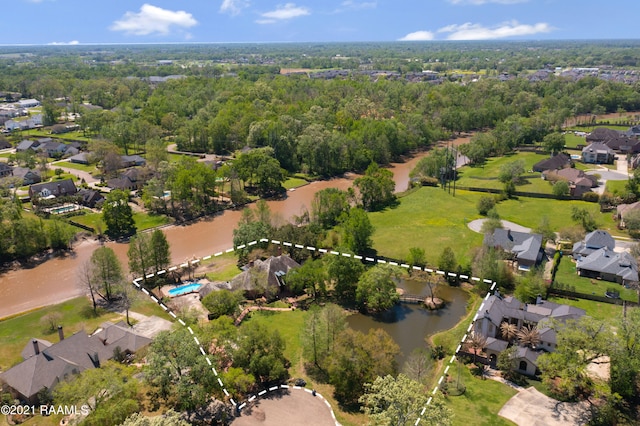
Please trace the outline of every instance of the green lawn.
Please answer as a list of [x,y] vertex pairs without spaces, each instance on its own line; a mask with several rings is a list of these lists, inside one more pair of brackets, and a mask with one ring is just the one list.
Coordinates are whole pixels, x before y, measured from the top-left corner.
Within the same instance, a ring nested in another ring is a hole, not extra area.
[[617,181],[608,180],[606,183],[606,191],[611,193],[614,194],[619,194],[621,195],[627,193],[626,186],[628,182],[628,181],[625,180]]
[[[460,366],[461,375],[461,379],[466,388],[466,392],[460,396],[448,396],[446,400],[448,406],[454,413],[452,425],[466,426],[471,425],[478,426],[513,425],[513,423],[498,416],[497,414],[507,401],[518,392],[517,391],[499,382],[491,380],[483,380],[472,375],[467,365]],[[457,366],[450,368],[450,375],[457,375],[458,367]]]
[[299,187],[307,184],[308,183],[306,180],[299,178],[294,177],[290,177],[283,183],[283,187],[288,190],[290,189]]
[[576,274],[576,265],[569,257],[563,257],[558,268],[556,275],[556,283],[561,283],[565,286],[572,286],[571,291],[586,294],[592,294],[603,297],[607,289],[612,287],[620,291],[620,296],[622,299],[634,302],[638,302],[638,296],[635,290],[625,288],[619,284],[602,280],[593,279],[581,277]]
[[[169,217],[161,215],[153,215],[146,213],[135,212],[133,216],[137,231],[141,231],[163,225],[170,223],[172,221]],[[101,213],[91,213],[89,214],[74,217],[73,221],[93,228],[97,230],[99,228],[104,232],[106,229]]]
[[527,227],[534,228],[538,226],[542,217],[546,215],[553,230],[557,231],[563,228],[575,225],[571,218],[572,211],[572,207],[584,208],[593,213],[600,229],[606,230],[613,235],[625,236],[627,234],[617,229],[616,224],[613,220],[610,213],[600,213],[598,204],[576,200],[566,200],[542,199],[523,197],[518,197],[518,199],[507,200],[498,204],[496,208],[501,218],[514,222]]
[[226,253],[222,255],[203,262],[202,263],[207,269],[206,277],[211,281],[228,281],[243,271],[237,266],[237,257],[235,253]]
[[83,329],[90,333],[96,329],[102,322],[115,320],[121,316],[99,309],[99,316],[94,317],[90,302],[87,298],[79,297],[60,304],[47,307],[14,317],[0,321],[0,360],[0,369],[6,369],[22,360],[20,354],[25,345],[33,338],[41,338],[54,343],[58,341],[57,331],[52,333],[47,330],[48,327],[40,323],[41,318],[48,313],[55,312],[62,314],[62,319],[59,325],[63,325],[66,336]]
[[571,133],[567,133],[566,135],[565,133],[565,148],[570,149],[576,149],[578,145],[586,145],[586,141],[585,137],[577,136],[575,134]]
[[458,170],[459,176],[458,185],[463,186],[485,188],[502,189],[503,185],[498,179],[499,172],[501,167],[506,164],[518,160],[524,160],[526,173],[522,176],[526,183],[517,186],[517,190],[521,191],[541,193],[546,193],[550,194],[552,187],[549,182],[542,180],[540,173],[529,172],[535,163],[548,158],[548,154],[540,154],[528,152],[521,153],[488,159],[484,166],[466,166]]
[[553,296],[548,298],[549,301],[556,303],[573,306],[585,310],[587,315],[599,320],[607,321],[621,317],[622,313],[622,306],[600,302],[582,299],[572,299]]
[[452,355],[460,342],[479,307],[483,299],[473,292],[469,292],[470,297],[467,303],[467,314],[454,328],[437,333],[430,337],[430,345],[443,345],[445,352],[445,360]]
[[[81,171],[92,173],[97,171],[95,165],[87,165],[75,163],[69,162],[71,161],[67,161],[59,164],[60,167],[63,167]],[[54,169],[57,165],[53,165]]]
[[459,263],[464,264],[471,260],[470,249],[482,244],[482,235],[472,231],[467,227],[467,223],[480,217],[476,208],[477,201],[483,194],[457,190],[455,198],[440,188],[423,187],[401,198],[397,207],[369,214],[370,220],[375,229],[372,238],[374,247],[380,255],[401,259],[407,258],[410,247],[419,247],[425,250],[428,264],[435,265],[444,248],[448,246],[453,250]]
[[52,135],[49,130],[45,129],[30,129],[22,132],[22,134],[25,138],[30,137],[49,137],[57,139],[61,139],[71,141],[82,141],[87,142],[91,140],[91,138],[85,137],[83,131],[76,131],[60,134]]

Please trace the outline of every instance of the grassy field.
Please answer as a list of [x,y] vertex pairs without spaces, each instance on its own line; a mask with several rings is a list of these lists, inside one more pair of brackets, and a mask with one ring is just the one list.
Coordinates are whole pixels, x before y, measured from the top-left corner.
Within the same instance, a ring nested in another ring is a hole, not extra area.
[[582,299],[572,299],[552,296],[547,299],[550,301],[556,303],[573,306],[585,310],[586,314],[596,319],[609,321],[610,320],[620,318],[622,315],[622,306],[600,302]]
[[[95,165],[87,165],[69,162],[70,161],[60,162],[59,165],[61,167],[68,168],[85,172],[92,173],[97,171]],[[57,165],[53,165],[54,167]]]
[[606,183],[606,191],[611,193],[614,194],[619,194],[621,195],[627,193],[626,186],[628,182],[628,181],[624,180],[620,181],[616,181],[608,180]]
[[459,170],[459,176],[458,185],[463,186],[485,188],[502,189],[503,185],[498,179],[499,172],[501,167],[506,164],[518,160],[522,160],[525,164],[525,173],[523,177],[526,183],[517,186],[517,190],[521,191],[541,193],[546,193],[550,194],[552,187],[549,182],[542,180],[540,173],[529,172],[535,163],[548,158],[548,155],[528,152],[523,152],[516,154],[493,158],[489,159],[484,166],[465,166]]
[[228,281],[243,271],[237,266],[237,257],[235,253],[226,253],[222,255],[203,262],[202,265],[206,274],[207,279],[211,281]]
[[48,340],[53,343],[58,341],[57,331],[50,332],[47,326],[40,323],[41,318],[45,315],[54,312],[62,314],[61,325],[63,325],[65,334],[70,335],[83,329],[90,333],[96,329],[102,322],[115,320],[121,317],[117,314],[102,310],[98,311],[99,315],[94,317],[90,302],[87,298],[79,297],[60,304],[47,307],[33,311],[29,313],[0,321],[0,340],[2,344],[0,348],[0,368],[4,370],[21,361],[20,353],[31,338],[38,338]]
[[575,287],[575,291],[572,287],[571,291],[586,294],[592,294],[603,297],[608,288],[614,288],[620,291],[620,297],[625,300],[638,302],[638,297],[636,291],[631,289],[625,288],[619,284],[612,282],[581,277],[576,274],[576,264],[567,257],[563,257],[558,268],[556,275],[556,282],[561,283],[565,286]]
[[307,184],[308,183],[306,180],[299,178],[294,177],[290,177],[283,183],[283,187],[288,190],[290,189],[299,187]]
[[65,133],[52,135],[49,130],[41,129],[30,129],[22,132],[22,135],[26,138],[33,138],[38,137],[42,138],[47,137],[71,141],[82,141],[87,142],[91,140],[91,138],[85,137],[83,131],[76,131]]
[[419,247],[425,250],[428,264],[435,265],[444,248],[448,246],[454,251],[458,262],[464,264],[470,260],[470,249],[482,244],[482,235],[472,231],[466,226],[469,221],[479,218],[476,207],[477,202],[482,194],[465,191],[457,191],[455,198],[439,188],[423,187],[401,198],[398,206],[381,212],[370,213],[369,217],[375,229],[372,238],[374,247],[380,255],[401,259],[407,258],[410,247]]
[[[133,216],[137,231],[141,231],[163,225],[170,223],[171,219],[166,216],[160,215],[153,215],[146,213],[135,212]],[[92,213],[73,217],[72,220],[79,223],[96,229],[100,229],[104,232],[106,229],[101,213]]]

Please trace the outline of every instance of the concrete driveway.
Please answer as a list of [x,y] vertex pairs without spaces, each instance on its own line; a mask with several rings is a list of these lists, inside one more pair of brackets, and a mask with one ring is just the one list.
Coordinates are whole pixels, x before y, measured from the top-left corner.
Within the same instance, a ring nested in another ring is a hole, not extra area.
[[574,426],[587,424],[589,419],[589,413],[585,403],[567,403],[561,402],[546,396],[539,392],[535,388],[531,387],[514,395],[501,409],[498,415],[515,423],[520,426]]
[[[506,220],[501,220],[502,226],[506,229],[517,232],[522,232],[527,233],[531,232],[531,228],[528,228]],[[483,223],[488,219],[477,219],[470,222],[467,225],[472,231],[480,233],[482,228]]]

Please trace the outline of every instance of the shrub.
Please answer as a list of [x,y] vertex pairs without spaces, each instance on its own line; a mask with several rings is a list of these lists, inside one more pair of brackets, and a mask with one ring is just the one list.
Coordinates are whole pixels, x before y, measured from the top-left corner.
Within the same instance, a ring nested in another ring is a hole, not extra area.
[[492,210],[495,206],[496,202],[494,197],[488,196],[482,196],[479,200],[477,204],[477,208],[480,215],[486,216],[490,210]]
[[595,202],[593,203],[599,202],[600,198],[598,194],[593,192],[585,192],[582,197],[584,201],[591,202]]

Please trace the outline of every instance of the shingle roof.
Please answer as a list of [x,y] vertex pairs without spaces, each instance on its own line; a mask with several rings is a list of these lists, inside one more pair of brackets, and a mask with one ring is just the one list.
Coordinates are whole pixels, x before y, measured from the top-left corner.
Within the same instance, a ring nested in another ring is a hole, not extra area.
[[484,238],[484,244],[493,247],[498,247],[512,252],[516,255],[517,259],[533,261],[537,261],[542,243],[542,234],[517,232],[506,229],[498,228],[491,234],[486,234]]
[[585,137],[588,142],[593,141],[597,142],[598,141],[602,142],[608,139],[618,137],[621,133],[615,130],[604,127],[598,127],[593,130],[590,134]]
[[241,289],[247,291],[253,291],[257,290],[255,279],[254,279],[256,272],[265,274],[269,287],[279,287],[281,284],[281,277],[286,274],[289,270],[301,266],[287,255],[280,255],[282,256],[272,257],[264,261],[260,260],[255,261],[254,266],[250,269],[243,272],[234,278],[231,282],[232,290]]
[[611,274],[622,278],[627,281],[638,281],[638,269],[636,260],[633,256],[626,252],[616,253],[606,248],[602,248],[595,251],[589,255],[578,260],[577,268],[580,269],[602,273]]
[[555,170],[564,168],[569,165],[571,160],[569,155],[562,153],[560,153],[552,157],[541,161],[540,161],[533,166],[533,170],[539,172],[546,170]]

